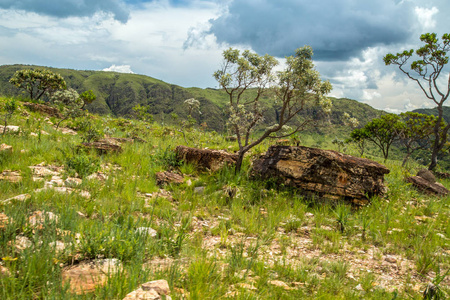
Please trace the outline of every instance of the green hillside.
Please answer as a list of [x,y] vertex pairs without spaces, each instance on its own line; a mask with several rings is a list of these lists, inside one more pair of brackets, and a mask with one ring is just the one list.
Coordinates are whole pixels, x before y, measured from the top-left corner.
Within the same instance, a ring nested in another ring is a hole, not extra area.
[[[150,112],[158,122],[171,123],[170,114],[175,113],[181,117],[186,117],[187,112],[182,102],[189,98],[195,98],[200,101],[201,114],[195,114],[194,116],[199,124],[206,123],[209,129],[221,132],[225,131],[227,108],[227,95],[221,90],[216,89],[186,88],[166,83],[148,76],[141,75],[99,71],[81,71],[77,70],[49,68],[51,70],[63,76],[68,86],[80,92],[91,89],[97,96],[97,100],[87,107],[90,112],[105,115],[109,114],[116,117],[132,117],[132,108],[138,104],[150,106]],[[380,115],[381,111],[375,109],[366,104],[348,99],[333,99],[334,108],[329,121],[332,126],[327,126],[326,133],[336,134],[349,131],[342,127],[342,115],[346,112],[355,117],[363,124]],[[25,68],[44,68],[37,66],[13,65],[0,66],[0,95],[9,96],[19,96],[22,92],[7,82],[17,70]],[[268,99],[263,99],[267,104],[265,116],[266,122],[273,124],[276,119],[276,111]],[[306,110],[303,114],[310,114],[312,111]],[[320,128],[314,130],[319,133],[323,133]]]
[[[433,115],[437,116],[438,114],[438,112],[436,108],[432,108],[434,109],[418,109],[414,110],[414,112],[431,115]],[[444,119],[448,124],[450,121],[450,107],[446,106],[444,106],[443,109],[444,114],[443,115]]]

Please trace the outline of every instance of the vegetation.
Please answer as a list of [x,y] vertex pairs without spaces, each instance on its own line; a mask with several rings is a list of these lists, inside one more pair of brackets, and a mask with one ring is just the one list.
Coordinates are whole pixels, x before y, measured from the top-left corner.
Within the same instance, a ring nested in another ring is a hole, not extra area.
[[[58,119],[27,110],[18,99],[17,108],[8,121],[21,128],[21,134],[5,133],[1,142],[13,146],[13,152],[0,153],[0,174],[7,170],[20,172],[21,182],[11,182],[0,178],[0,212],[8,217],[8,222],[0,221],[0,267],[8,269],[10,275],[0,275],[0,299],[121,299],[144,282],[160,278],[168,280],[174,299],[423,299],[423,290],[434,291],[442,297],[449,297],[450,244],[449,240],[450,196],[438,198],[421,194],[404,182],[404,176],[423,167],[412,161],[406,169],[401,166],[402,156],[393,152],[385,163],[392,171],[385,177],[389,191],[385,198],[372,198],[371,205],[357,209],[342,202],[336,205],[309,200],[294,190],[249,178],[250,159],[265,151],[272,141],[266,140],[252,149],[245,158],[240,173],[236,175],[231,167],[213,173],[196,171],[196,167],[176,160],[172,149],[183,142],[183,134],[175,127],[145,122],[89,114],[67,120],[65,125],[78,131],[78,135],[66,135],[54,129]],[[94,259],[117,259],[123,264],[121,271],[107,275],[107,283],[81,295],[74,293],[69,284],[62,279],[68,268]],[[147,141],[122,144],[123,152],[108,154],[81,150],[77,147],[90,131],[101,137],[105,128],[116,137],[129,137],[136,134]],[[194,126],[184,134],[198,146],[216,149],[238,149],[237,143],[228,142],[222,134],[202,130]],[[73,182],[71,175],[82,179],[80,185],[68,184],[73,190],[63,193],[53,188],[42,189],[56,175],[44,175],[41,180],[35,180],[36,173],[28,167],[39,165],[55,171],[66,182]],[[183,175],[185,183],[156,186],[155,173],[169,169]],[[309,146],[320,143],[323,148],[333,148],[332,136],[302,133],[302,144]],[[33,225],[30,219],[37,211],[53,213],[58,219],[48,217]],[[27,200],[4,200],[22,194],[30,194]],[[383,158],[370,156],[379,154],[369,147],[366,154],[381,162]],[[156,229],[156,236],[146,235],[142,228]],[[22,249],[19,241],[27,239],[30,243]],[[357,154],[357,149],[346,147],[349,154]],[[0,98],[1,106],[12,99]],[[37,137],[33,134],[42,131],[49,133]],[[449,189],[449,179],[440,181]]]
[[[270,55],[260,56],[247,50],[241,54],[239,50],[231,48],[223,52],[224,63],[223,68],[214,73],[215,78],[228,95],[228,102],[230,113],[228,124],[236,136],[239,147],[236,165],[236,172],[240,171],[244,156],[248,151],[270,137],[287,137],[305,129],[318,119],[318,114],[311,115],[305,119],[298,121],[298,114],[309,106],[316,105],[328,112],[332,103],[324,96],[331,91],[331,84],[327,82],[322,82],[319,73],[315,70],[312,60],[313,53],[311,47],[306,46],[296,50],[296,56],[286,57],[286,68],[282,71],[274,73],[273,69],[278,63],[276,59]],[[262,97],[269,95],[274,97],[274,102],[269,105],[276,107],[276,123],[263,122],[266,127],[258,136],[253,134],[257,128],[264,120],[264,103]],[[287,126],[292,124],[293,128]],[[247,91],[253,89],[251,93]]]
[[[450,49],[450,34],[443,34],[441,44],[435,33],[427,33],[421,35],[420,40],[425,44],[415,51],[413,49],[404,51],[396,54],[388,54],[383,58],[386,65],[396,64],[401,71],[411,79],[417,83],[427,98],[435,103],[438,114],[438,118],[433,131],[434,137],[434,141],[431,153],[431,162],[428,169],[433,170],[437,165],[438,154],[443,150],[447,142],[447,137],[450,127],[450,123],[443,127],[441,125],[444,114],[443,107],[450,94],[450,72],[447,79],[442,86],[439,82],[441,75],[445,76],[443,72],[444,67],[448,64],[449,60],[447,53]],[[414,53],[420,58],[412,62],[408,71],[406,63],[410,60]]]
[[57,90],[66,89],[66,83],[62,76],[47,69],[24,69],[16,71],[9,81],[10,83],[18,88],[23,89],[29,94],[29,98],[38,100],[39,99],[46,94],[50,95]]

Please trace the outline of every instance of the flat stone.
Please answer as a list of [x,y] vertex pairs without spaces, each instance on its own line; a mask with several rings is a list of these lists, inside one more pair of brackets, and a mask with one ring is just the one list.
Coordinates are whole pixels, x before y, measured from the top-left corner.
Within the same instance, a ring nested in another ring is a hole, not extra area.
[[33,227],[39,226],[45,224],[43,223],[52,222],[57,223],[59,218],[57,215],[51,212],[39,211],[35,211],[28,219],[28,223]]
[[7,153],[12,153],[13,151],[13,147],[9,145],[2,143],[0,146],[0,152]]
[[170,289],[167,281],[165,280],[154,280],[156,281],[152,281],[142,284],[141,288],[145,291],[154,290],[160,295],[167,295],[170,293]]
[[151,237],[156,237],[157,233],[157,231],[152,228],[148,227],[138,227],[140,228],[136,228],[136,232],[143,235],[147,235]]
[[[7,125],[6,127],[6,131],[4,132],[12,133],[16,133],[20,132],[20,127],[18,126],[11,125]],[[3,133],[3,129],[4,131],[5,126],[1,125],[0,126],[0,133]]]
[[431,183],[428,178],[428,180],[418,176],[413,176],[406,179],[411,184],[420,191],[429,194],[440,196],[445,196],[449,194],[449,190],[446,188],[441,184],[437,182],[435,182]]
[[32,170],[32,174],[38,176],[42,177],[49,176],[58,176],[59,174],[58,172],[54,171],[49,168],[39,165],[35,166],[30,166],[28,167]]
[[122,269],[122,265],[120,261],[116,259],[105,259],[101,260],[96,260],[88,262],[83,262],[77,265],[66,268],[62,271],[62,278],[63,284],[69,283],[69,290],[73,293],[82,294],[94,291],[96,287],[105,285],[110,275],[114,275]]
[[10,221],[9,217],[5,214],[4,213],[0,213],[0,229],[2,229],[6,228],[6,227],[10,222]]
[[0,174],[0,180],[3,180],[8,181],[12,183],[17,183],[22,181],[22,177],[19,171],[16,171],[6,170],[1,173]]
[[3,277],[10,277],[11,275],[11,273],[8,268],[4,267],[5,266],[0,266],[0,278]]
[[237,155],[226,152],[227,151],[220,150],[200,149],[183,146],[177,146],[175,150],[178,159],[186,161],[186,162],[195,164],[198,168],[203,169],[208,169],[214,172],[222,168],[225,164],[229,164],[234,165],[237,159]]
[[9,246],[13,246],[17,251],[22,251],[32,246],[33,244],[27,237],[19,235],[18,237],[17,235],[14,241],[9,241],[8,244]]

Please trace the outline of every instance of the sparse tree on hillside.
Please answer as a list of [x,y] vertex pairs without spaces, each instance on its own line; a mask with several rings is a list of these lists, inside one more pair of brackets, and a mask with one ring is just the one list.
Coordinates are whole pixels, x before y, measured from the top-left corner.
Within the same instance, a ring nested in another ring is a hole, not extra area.
[[83,102],[83,106],[80,108],[82,109],[84,108],[86,104],[90,104],[94,101],[96,100],[96,96],[92,90],[88,90],[86,91],[85,91],[79,95],[80,98]]
[[[299,122],[295,122],[297,114],[310,105],[316,105],[321,106],[323,110],[327,111],[331,110],[331,101],[324,96],[331,91],[331,85],[328,81],[322,82],[319,72],[315,70],[312,60],[313,52],[311,47],[306,46],[296,50],[296,54],[286,58],[286,66],[284,70],[274,73],[274,67],[279,63],[276,59],[269,55],[260,56],[247,50],[241,53],[239,50],[231,48],[223,52],[224,63],[222,68],[214,73],[215,78],[228,95],[230,114],[228,124],[236,135],[239,146],[236,172],[240,171],[245,153],[269,137],[274,137],[278,133],[280,137],[285,137],[302,130],[314,122],[314,115]],[[262,101],[263,96],[273,96],[273,105],[280,107],[278,115],[278,124],[272,124],[259,134],[255,134],[255,129],[264,120],[263,115],[264,109]],[[292,127],[287,133],[282,133],[288,123],[291,123]]]
[[387,160],[389,153],[390,148],[393,143],[399,139],[399,132],[403,131],[404,124],[400,120],[400,116],[393,114],[388,114],[375,119],[368,123],[362,128],[353,130],[350,136],[351,136],[352,140],[360,144],[367,140],[373,142],[382,152],[384,159]]
[[[74,89],[70,88],[69,89],[55,92],[51,98],[51,102],[57,105],[62,113],[63,117],[57,124],[56,128],[59,128],[60,124],[65,120],[69,118],[74,118],[80,116],[83,112],[82,108],[85,106],[84,97],[81,97]],[[93,98],[96,99],[95,94],[91,93],[89,101]]]
[[17,104],[15,100],[14,99],[11,99],[7,100],[3,108],[4,112],[3,118],[4,120],[4,126],[3,130],[2,135],[4,135],[6,131],[7,122],[9,118],[10,118],[17,108]]
[[46,92],[50,97],[53,92],[58,90],[62,90],[66,89],[66,83],[62,76],[51,71],[46,69],[39,69],[35,70],[29,69],[23,69],[17,71],[11,78],[9,82],[18,88],[25,89],[29,95],[31,99],[40,99]]
[[[406,155],[403,160],[402,165],[403,167],[405,165],[409,157],[415,152],[421,149],[427,149],[431,147],[433,140],[432,138],[437,117],[430,115],[423,114],[410,112],[400,114],[401,120],[405,125],[401,129],[399,132],[399,139],[401,144],[405,147],[406,151]],[[441,123],[441,127],[445,126],[444,123]]]
[[[447,135],[450,128],[450,124],[440,127],[443,120],[443,107],[450,94],[450,73],[445,74],[443,70],[450,60],[446,53],[450,50],[450,34],[443,34],[441,44],[435,33],[421,34],[420,40],[425,44],[415,51],[413,49],[404,51],[396,54],[388,54],[383,58],[386,65],[396,64],[402,72],[409,78],[417,83],[427,98],[434,102],[437,106],[438,116],[433,132],[434,138],[434,142],[432,147],[431,162],[428,169],[433,170],[436,166],[439,153],[445,146],[447,139]],[[412,58],[414,53],[420,59],[413,61],[408,67],[407,62]],[[445,76],[449,77],[448,80],[439,81]]]

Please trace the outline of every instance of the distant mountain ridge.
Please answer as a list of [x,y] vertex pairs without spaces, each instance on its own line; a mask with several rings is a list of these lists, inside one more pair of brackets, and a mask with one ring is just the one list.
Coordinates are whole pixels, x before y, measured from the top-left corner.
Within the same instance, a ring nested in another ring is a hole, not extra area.
[[[86,107],[91,112],[101,114],[110,114],[117,117],[130,117],[133,113],[132,108],[138,104],[150,106],[150,112],[157,121],[171,123],[170,114],[175,113],[181,117],[186,117],[187,112],[183,104],[184,100],[191,98],[195,98],[200,101],[201,113],[193,115],[199,124],[204,123],[211,129],[218,131],[225,131],[227,111],[227,95],[224,91],[217,89],[186,88],[143,75],[100,71],[89,71],[53,68],[29,65],[2,65],[0,69],[0,95],[7,96],[17,96],[21,94],[20,90],[9,84],[9,80],[17,70],[28,68],[46,68],[63,76],[68,86],[80,92],[91,89],[97,96],[97,100]],[[342,116],[346,111],[353,117],[356,117],[362,125],[379,116],[384,112],[357,101],[344,98],[338,99],[333,98],[333,108],[330,118],[330,123],[338,127],[345,127],[342,122]],[[268,107],[265,114],[266,123],[274,123],[276,118],[275,107]]]

